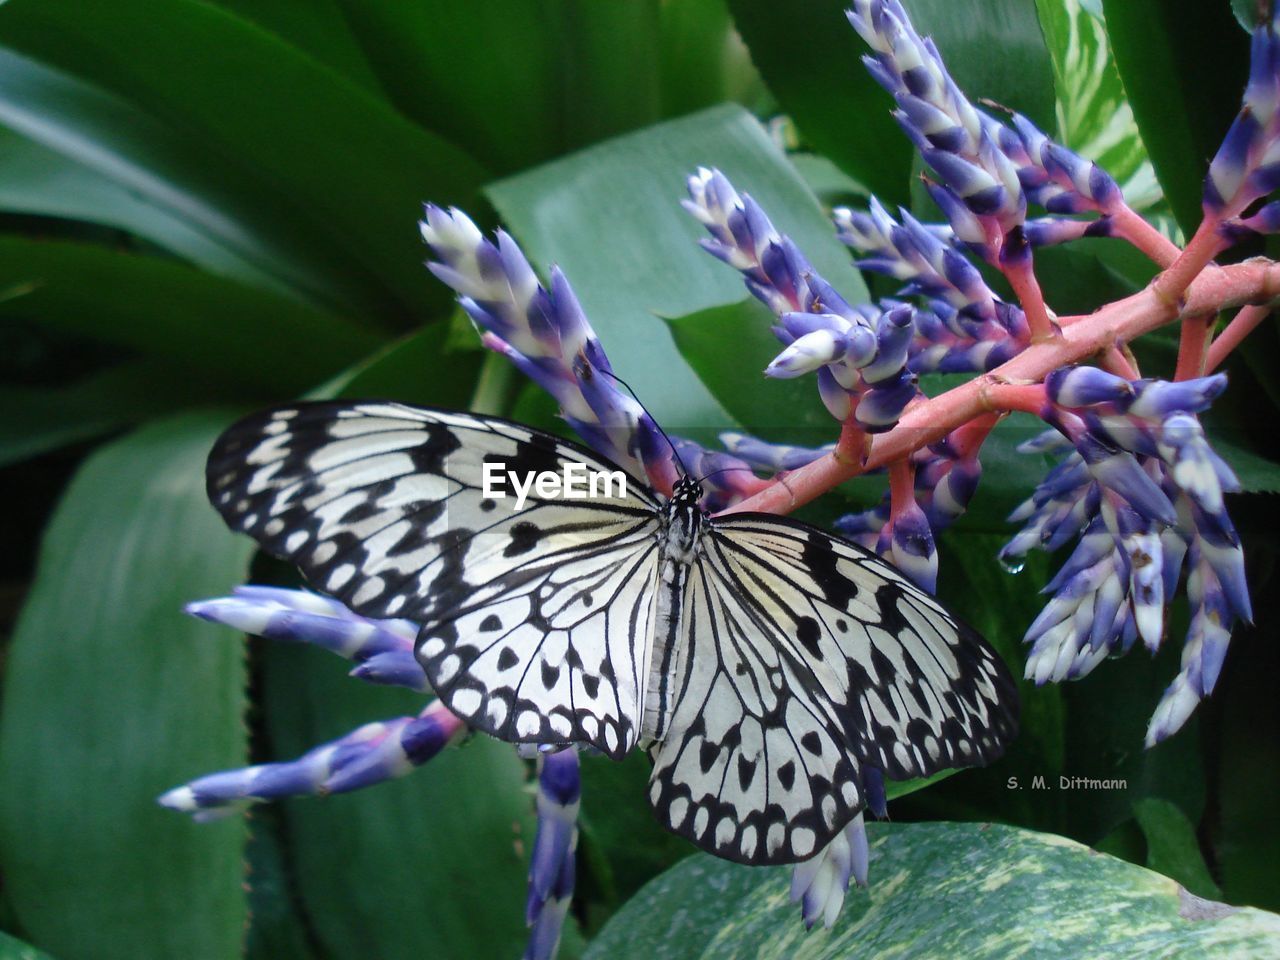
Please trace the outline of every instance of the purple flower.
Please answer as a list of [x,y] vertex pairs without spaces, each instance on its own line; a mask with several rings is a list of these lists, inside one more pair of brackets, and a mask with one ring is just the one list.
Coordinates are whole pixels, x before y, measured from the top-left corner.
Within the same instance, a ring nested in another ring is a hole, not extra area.
[[538,822],[530,865],[526,919],[532,930],[524,956],[525,960],[549,960],[555,954],[564,921],[573,893],[575,878],[575,855],[578,837],[577,821],[581,788],[577,750],[568,749],[556,752],[543,752],[538,755],[539,783],[537,800]]
[[252,803],[305,795],[324,795],[359,789],[401,776],[427,761],[465,732],[465,723],[436,700],[416,716],[370,723],[334,741],[316,747],[294,761],[264,764],[207,775],[164,793],[157,801],[170,809],[191,813],[197,821],[213,820],[237,812]]
[[1152,651],[1162,643],[1166,609],[1186,560],[1192,620],[1184,646],[1183,667],[1157,707],[1147,737],[1149,746],[1176,732],[1215,682],[1233,622],[1252,618],[1239,539],[1225,510],[1224,492],[1240,488],[1230,469],[1209,446],[1196,416],[1226,387],[1222,375],[1183,381],[1127,380],[1091,367],[1058,369],[1046,379],[1044,417],[1056,427],[1060,439],[1023,445],[1041,451],[1071,450],[1009,519],[1025,524],[1001,552],[1002,561],[1014,566],[1030,548],[1053,550],[1080,536],[1075,551],[1046,588],[1052,598],[1024,637],[1032,646],[1025,673],[1038,683],[1083,677],[1107,656],[1126,652],[1138,638]]
[[[1211,163],[1205,181],[1203,203],[1207,217],[1234,217],[1254,201],[1272,192],[1280,183],[1280,88],[1280,8],[1271,20],[1261,24],[1253,31],[1249,75],[1241,110]],[[1254,220],[1259,226],[1266,226],[1269,215]]]

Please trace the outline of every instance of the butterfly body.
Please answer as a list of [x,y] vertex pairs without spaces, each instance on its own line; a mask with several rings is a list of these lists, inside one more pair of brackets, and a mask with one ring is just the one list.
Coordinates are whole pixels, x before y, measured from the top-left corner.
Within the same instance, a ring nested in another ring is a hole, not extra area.
[[252,416],[224,433],[209,458],[209,498],[233,528],[253,535],[270,551],[297,564],[312,583],[366,617],[401,617],[421,624],[416,654],[436,695],[474,728],[513,742],[590,745],[617,759],[641,744],[654,760],[649,800],[666,826],[719,856],[750,863],[792,863],[816,854],[867,803],[861,770],[872,765],[894,779],[925,776],[945,767],[983,764],[999,754],[1016,728],[1014,685],[1002,662],[981,639],[885,562],[860,548],[788,518],[746,513],[710,518],[700,507],[698,482],[683,477],[667,499],[637,480],[621,494],[570,502],[532,492],[524,503],[485,495],[480,479],[489,468],[503,475],[560,470],[567,462],[607,471],[620,469],[576,444],[497,418],[386,403],[301,404]]

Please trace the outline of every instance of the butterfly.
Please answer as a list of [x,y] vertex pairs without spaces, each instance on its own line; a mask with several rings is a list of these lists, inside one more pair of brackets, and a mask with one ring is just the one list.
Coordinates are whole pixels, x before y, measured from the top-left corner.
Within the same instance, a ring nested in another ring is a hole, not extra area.
[[653,757],[648,799],[664,825],[715,855],[748,864],[794,863],[818,853],[867,803],[861,773],[871,765],[895,780],[927,776],[944,768],[983,765],[998,756],[1016,731],[1016,686],[1000,658],[979,636],[875,554],[794,519],[750,512],[711,517],[699,507],[700,484],[685,475],[667,499],[634,477],[579,500],[527,483],[527,496],[499,495],[490,479],[581,471],[615,474],[620,468],[575,443],[500,418],[385,402],[301,403],[252,415],[228,429],[216,442],[207,462],[207,494],[228,525],[300,568],[310,584],[368,618],[405,618],[420,625],[415,652],[436,695],[473,728],[515,743],[587,744],[618,760],[639,744]]

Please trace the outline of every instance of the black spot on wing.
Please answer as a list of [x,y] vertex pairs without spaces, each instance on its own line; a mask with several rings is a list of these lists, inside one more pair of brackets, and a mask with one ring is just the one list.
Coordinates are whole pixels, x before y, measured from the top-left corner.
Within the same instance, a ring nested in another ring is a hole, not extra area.
[[507,558],[515,557],[529,552],[535,548],[543,536],[543,531],[539,526],[529,521],[519,521],[512,526],[509,532],[510,541],[502,555]]

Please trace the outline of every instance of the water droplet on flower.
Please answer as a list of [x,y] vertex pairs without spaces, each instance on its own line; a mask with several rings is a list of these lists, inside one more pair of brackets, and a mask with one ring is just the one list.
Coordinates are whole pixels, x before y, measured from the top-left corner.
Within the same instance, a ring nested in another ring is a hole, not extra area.
[[1007,573],[1015,575],[1020,573],[1025,568],[1025,558],[1022,556],[1008,556],[1001,554],[998,558],[1001,566]]

